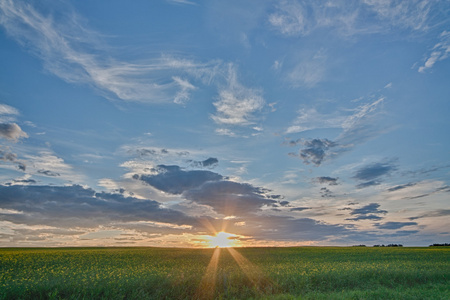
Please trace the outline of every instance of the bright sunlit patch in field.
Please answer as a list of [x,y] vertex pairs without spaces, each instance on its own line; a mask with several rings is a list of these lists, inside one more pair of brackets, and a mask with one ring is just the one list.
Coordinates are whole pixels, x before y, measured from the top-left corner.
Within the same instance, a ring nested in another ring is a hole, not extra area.
[[208,246],[212,248],[219,247],[219,248],[230,247],[238,246],[238,244],[237,235],[221,231],[214,236],[208,236],[207,238],[207,242]]

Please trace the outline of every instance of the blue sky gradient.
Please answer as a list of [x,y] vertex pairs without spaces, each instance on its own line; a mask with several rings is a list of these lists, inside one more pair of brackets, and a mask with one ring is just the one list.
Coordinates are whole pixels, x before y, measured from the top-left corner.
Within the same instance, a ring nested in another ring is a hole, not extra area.
[[450,98],[450,2],[446,0],[423,1],[373,0],[347,1],[206,1],[186,0],[132,1],[0,1],[0,246],[152,246],[205,247],[213,234],[223,230],[234,235],[235,245],[254,246],[386,244],[423,245],[448,242],[450,206]]

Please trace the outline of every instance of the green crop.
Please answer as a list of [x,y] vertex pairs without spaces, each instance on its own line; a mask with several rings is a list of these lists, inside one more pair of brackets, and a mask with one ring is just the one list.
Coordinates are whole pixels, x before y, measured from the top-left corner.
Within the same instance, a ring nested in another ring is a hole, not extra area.
[[[408,299],[450,299],[450,247],[413,248],[313,247],[291,248],[258,248],[216,249],[142,248],[34,248],[21,249],[15,248],[0,249],[0,299],[208,299]],[[219,260],[211,262],[214,251],[221,251],[214,256]]]

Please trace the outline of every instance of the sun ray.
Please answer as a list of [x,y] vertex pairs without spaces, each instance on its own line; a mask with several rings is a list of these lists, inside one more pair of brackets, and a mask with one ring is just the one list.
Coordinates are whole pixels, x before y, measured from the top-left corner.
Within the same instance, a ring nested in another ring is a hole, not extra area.
[[205,273],[197,290],[196,294],[196,298],[201,299],[213,299],[214,297],[215,288],[217,276],[217,271],[221,248],[216,248],[214,251],[210,261],[206,269]]
[[257,290],[266,292],[273,291],[274,285],[272,281],[264,275],[263,271],[253,264],[246,258],[241,254],[233,248],[227,248],[227,249],[236,262],[247,277],[250,280]]

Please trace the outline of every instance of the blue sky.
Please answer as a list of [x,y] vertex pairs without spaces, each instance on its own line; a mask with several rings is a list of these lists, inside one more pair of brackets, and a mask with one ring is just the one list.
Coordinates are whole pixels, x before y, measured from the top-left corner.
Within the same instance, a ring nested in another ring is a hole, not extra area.
[[217,231],[228,232],[237,246],[386,244],[425,245],[449,241],[450,189],[450,118],[450,35],[449,0],[423,1],[366,0],[356,1],[207,1],[186,0],[134,1],[0,1],[0,246],[87,246],[102,245],[204,247]]

